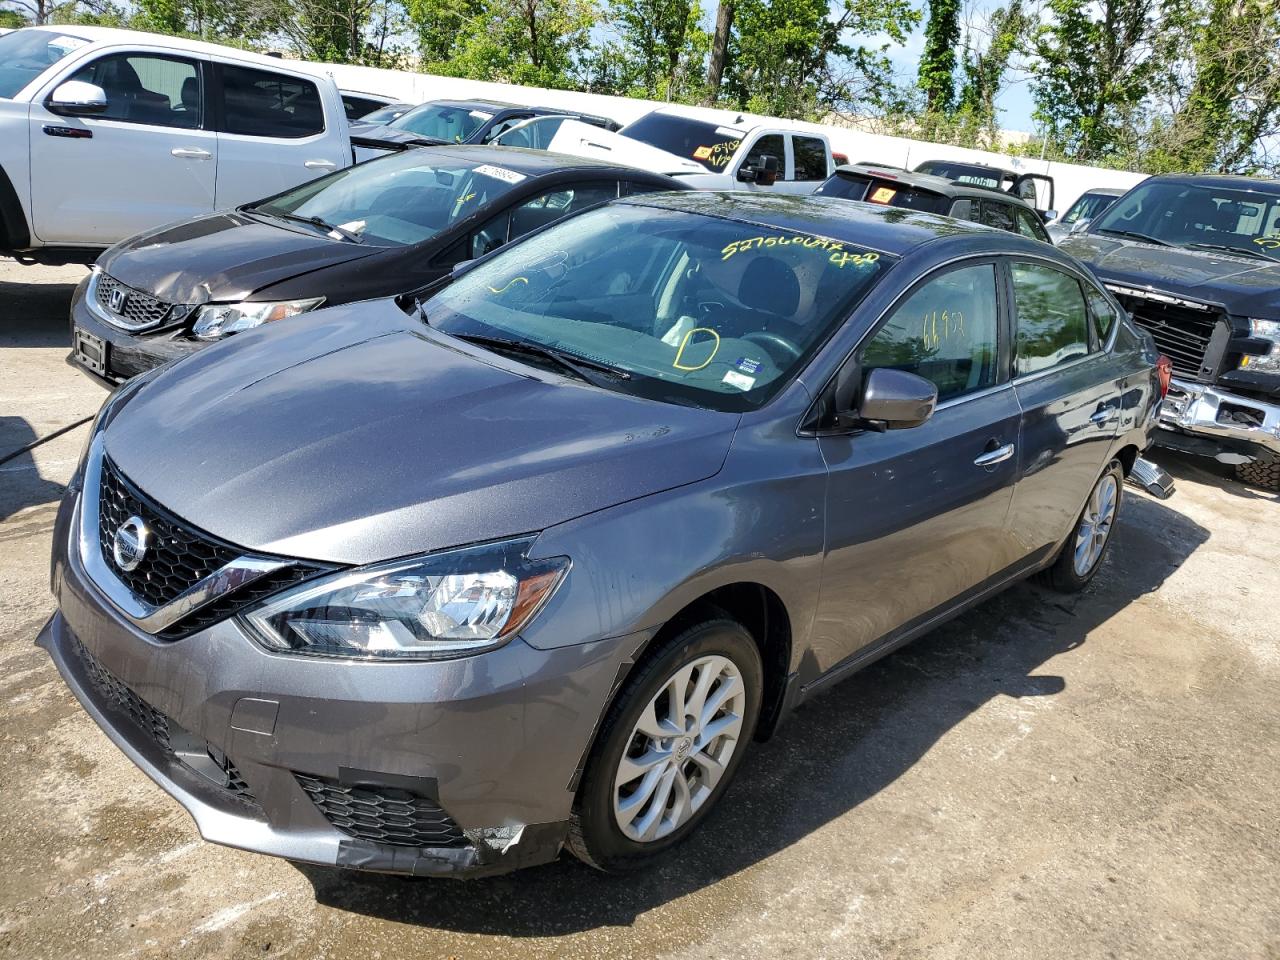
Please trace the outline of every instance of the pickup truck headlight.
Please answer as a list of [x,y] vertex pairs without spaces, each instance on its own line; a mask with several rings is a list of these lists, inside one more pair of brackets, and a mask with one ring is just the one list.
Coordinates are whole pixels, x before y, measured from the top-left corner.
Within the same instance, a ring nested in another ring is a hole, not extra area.
[[1241,359],[1240,368],[1253,372],[1280,373],[1280,321],[1250,318],[1251,337],[1272,341],[1268,354],[1256,355],[1246,355]]
[[200,340],[216,340],[228,335],[315,309],[325,301],[323,297],[298,300],[266,302],[244,302],[228,304],[211,304],[200,307],[196,314],[193,326],[193,334]]
[[529,561],[525,556],[532,537],[343,571],[291,589],[247,612],[242,618],[262,645],[274,652],[365,660],[435,660],[466,656],[501,646],[528,623],[549,600],[569,568],[568,557]]

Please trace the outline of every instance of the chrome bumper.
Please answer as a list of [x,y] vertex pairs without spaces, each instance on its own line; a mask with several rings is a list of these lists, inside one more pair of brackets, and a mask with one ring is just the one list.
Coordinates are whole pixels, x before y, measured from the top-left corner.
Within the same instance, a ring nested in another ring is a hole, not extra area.
[[[1280,405],[1254,400],[1216,389],[1211,386],[1187,381],[1174,377],[1169,392],[1162,404],[1159,416],[1159,426],[1212,438],[1261,446],[1280,457]],[[1246,424],[1234,418],[1232,409],[1224,409],[1224,405],[1244,411],[1258,420],[1257,425]],[[1246,462],[1252,458],[1245,454],[1225,452],[1217,457],[1224,462]]]

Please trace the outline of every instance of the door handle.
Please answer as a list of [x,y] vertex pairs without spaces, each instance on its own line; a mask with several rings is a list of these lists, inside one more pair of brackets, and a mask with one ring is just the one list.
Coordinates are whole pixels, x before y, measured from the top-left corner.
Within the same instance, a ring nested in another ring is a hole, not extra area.
[[1010,443],[992,450],[985,452],[977,457],[973,462],[976,466],[985,467],[992,466],[1003,462],[1009,459],[1014,455],[1015,449],[1015,445]]
[[1114,412],[1106,408],[1097,410],[1089,419],[1091,423],[1098,425],[1102,425],[1112,420],[1114,416]]
[[335,162],[327,160],[308,160],[303,163],[305,168],[310,169],[332,170],[336,168],[337,164]]
[[195,159],[199,160],[212,159],[213,153],[200,148],[178,147],[171,150],[171,156],[181,159]]

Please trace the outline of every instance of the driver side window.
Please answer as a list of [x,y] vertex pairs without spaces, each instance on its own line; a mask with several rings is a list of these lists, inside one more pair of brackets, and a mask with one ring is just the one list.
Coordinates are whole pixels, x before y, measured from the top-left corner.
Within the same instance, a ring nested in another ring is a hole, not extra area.
[[998,334],[997,287],[995,266],[990,263],[950,270],[923,283],[899,306],[862,351],[863,376],[871,369],[886,367],[913,373],[936,384],[940,402],[993,386],[998,382]]
[[101,58],[78,71],[69,79],[93,84],[102,88],[107,98],[107,108],[97,118],[160,126],[193,129],[200,128],[202,120],[203,94],[200,73],[196,63],[185,59],[137,54],[117,54]]

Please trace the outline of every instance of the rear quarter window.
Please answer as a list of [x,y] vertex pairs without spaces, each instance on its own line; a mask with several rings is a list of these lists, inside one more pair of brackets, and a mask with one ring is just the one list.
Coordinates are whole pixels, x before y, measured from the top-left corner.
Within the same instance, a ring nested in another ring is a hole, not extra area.
[[307,80],[273,72],[223,64],[221,68],[223,109],[223,128],[227,133],[270,138],[298,139],[322,133],[325,129],[323,109],[317,85]]

